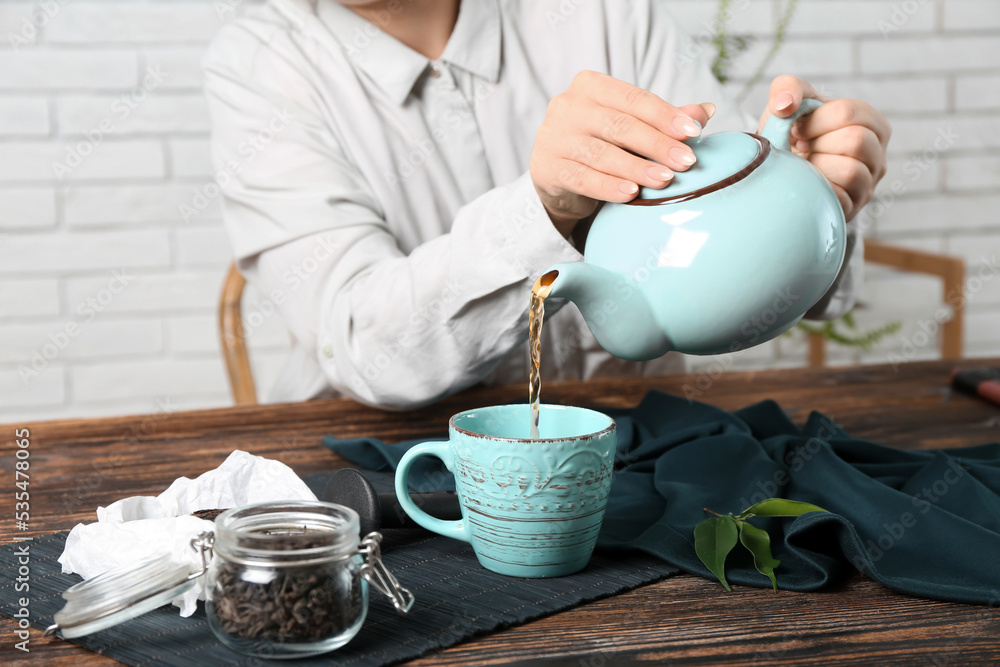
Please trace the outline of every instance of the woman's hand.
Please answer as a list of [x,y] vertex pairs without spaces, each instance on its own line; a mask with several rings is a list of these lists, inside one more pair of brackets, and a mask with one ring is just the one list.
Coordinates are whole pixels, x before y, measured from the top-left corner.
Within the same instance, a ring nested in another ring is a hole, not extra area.
[[599,201],[626,202],[634,198],[640,187],[663,188],[673,177],[673,171],[685,171],[696,161],[693,151],[681,141],[701,134],[695,121],[704,126],[715,111],[713,103],[674,107],[652,93],[606,75],[584,70],[576,76],[568,89],[550,101],[545,119],[538,131],[530,162],[530,175],[550,219],[563,236],[569,236],[577,222],[593,213]]
[[886,173],[886,150],[891,134],[891,126],[884,116],[866,102],[848,99],[830,100],[820,95],[810,84],[799,78],[787,75],[778,77],[771,83],[769,105],[760,118],[760,130],[771,114],[786,118],[796,111],[806,97],[826,102],[822,107],[797,121],[790,132],[793,151],[812,162],[827,178],[841,202],[847,221],[852,220],[871,199],[876,185]]

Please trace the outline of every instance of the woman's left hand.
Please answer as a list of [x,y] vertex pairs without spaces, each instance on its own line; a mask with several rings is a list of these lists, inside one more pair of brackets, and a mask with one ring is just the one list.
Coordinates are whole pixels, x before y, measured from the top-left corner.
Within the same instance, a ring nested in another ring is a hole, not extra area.
[[840,200],[847,220],[851,221],[872,198],[876,185],[886,173],[886,151],[892,129],[886,118],[869,104],[860,100],[844,99],[830,100],[821,95],[808,82],[793,76],[785,75],[775,78],[771,85],[768,107],[762,115],[758,131],[760,131],[770,116],[789,117],[798,109],[804,98],[814,98],[826,103],[822,107],[798,120],[791,131],[791,144],[794,152],[810,161],[825,175]]

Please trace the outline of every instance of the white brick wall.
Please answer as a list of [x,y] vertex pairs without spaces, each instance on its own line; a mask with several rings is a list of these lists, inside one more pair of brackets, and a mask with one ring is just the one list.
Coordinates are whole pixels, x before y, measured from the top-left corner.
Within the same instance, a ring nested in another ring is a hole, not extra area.
[[[220,356],[215,311],[219,288],[231,255],[221,225],[217,200],[188,224],[179,216],[178,205],[188,202],[209,177],[207,108],[201,90],[200,61],[207,43],[222,24],[215,0],[51,0],[47,2],[4,2],[0,3],[0,423],[20,419],[148,412],[164,399],[177,408],[218,406],[231,403]],[[253,336],[254,363],[263,391],[273,380],[289,342],[279,318],[273,318]]]
[[126,91],[138,84],[138,62],[135,53],[120,49],[106,50],[95,44],[93,49],[83,48],[69,48],[49,49],[41,45],[37,48],[20,47],[0,52],[0,90],[44,90],[48,91],[106,89]]
[[[162,144],[151,140],[135,140],[121,141],[108,139],[99,143],[87,141],[13,141],[0,144],[0,184],[12,183],[69,182],[89,180],[163,179],[165,172]],[[65,165],[66,172],[60,166],[58,175],[54,163]]]
[[25,187],[21,188],[11,188],[5,191],[4,208],[0,212],[0,224],[5,229],[38,229],[54,227],[57,219],[55,190],[50,187]]
[[50,131],[50,121],[47,101],[44,97],[26,96],[11,96],[0,100],[0,133],[9,136],[46,136]]
[[[0,4],[0,423],[19,419],[132,413],[156,410],[157,399],[178,409],[230,404],[220,357],[215,310],[217,294],[230,254],[216,202],[187,224],[177,211],[210,176],[206,113],[199,62],[207,42],[231,12],[221,12],[216,0],[3,0]],[[789,72],[806,76],[829,95],[866,98],[889,115],[896,128],[884,190],[899,180],[905,192],[872,223],[869,234],[905,246],[959,255],[990,278],[972,285],[965,348],[969,355],[1000,355],[1000,282],[983,262],[1000,251],[1000,0],[801,0],[787,43],[765,77],[747,96],[746,107],[757,114],[771,75]],[[902,320],[903,331],[868,355],[831,347],[832,363],[883,362],[899,352],[940,305],[940,285],[932,279],[872,268],[859,318],[862,328]],[[750,35],[755,41],[734,67],[735,87],[743,84],[762,57],[784,0],[742,0],[734,5],[733,32]],[[249,339],[259,390],[264,394],[280,368],[289,341],[279,317],[271,317]],[[786,338],[736,355],[731,368],[787,367],[803,364],[805,349],[802,339]],[[714,0],[664,0],[693,35],[709,40],[715,12]],[[945,151],[934,149],[934,138],[950,128],[957,137]],[[934,358],[934,345],[917,349],[912,358]],[[68,165],[67,173],[55,173],[53,161]],[[696,369],[718,360],[695,359]]]

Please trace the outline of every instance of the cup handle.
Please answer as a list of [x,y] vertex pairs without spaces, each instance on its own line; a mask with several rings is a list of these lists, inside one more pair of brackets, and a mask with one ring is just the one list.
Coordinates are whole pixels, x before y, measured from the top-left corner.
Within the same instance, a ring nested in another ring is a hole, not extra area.
[[414,462],[421,456],[433,456],[440,459],[449,471],[453,473],[453,457],[449,442],[426,442],[412,447],[405,453],[398,464],[395,476],[395,492],[401,507],[414,522],[426,529],[444,536],[468,542],[470,538],[464,510],[462,520],[446,521],[431,516],[419,508],[409,495],[408,484],[408,474]]
[[791,150],[790,143],[790,133],[792,126],[797,119],[814,111],[824,104],[820,100],[809,98],[804,98],[798,110],[790,117],[782,118],[772,114],[765,125],[761,135],[768,139],[775,148],[787,151]]

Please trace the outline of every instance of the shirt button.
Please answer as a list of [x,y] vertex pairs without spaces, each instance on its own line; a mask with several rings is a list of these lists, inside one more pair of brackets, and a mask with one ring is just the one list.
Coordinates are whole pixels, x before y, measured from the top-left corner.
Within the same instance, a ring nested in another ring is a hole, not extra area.
[[329,359],[334,357],[333,350],[331,345],[328,344],[323,346],[322,351],[323,356]]
[[440,78],[442,74],[442,70],[439,65],[433,64],[431,67],[430,75],[435,78]]

